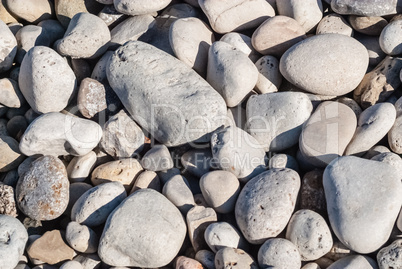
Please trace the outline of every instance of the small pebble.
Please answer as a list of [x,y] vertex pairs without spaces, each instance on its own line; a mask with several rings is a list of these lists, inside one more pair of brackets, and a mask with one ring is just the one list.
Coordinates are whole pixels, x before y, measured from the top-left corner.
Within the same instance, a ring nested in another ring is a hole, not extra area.
[[99,242],[99,239],[95,232],[90,228],[84,225],[80,225],[79,223],[72,221],[67,225],[66,232],[66,239],[68,243],[73,249],[82,253],[95,253],[97,250]]
[[376,16],[378,17],[372,16],[358,16],[352,15],[348,17],[350,24],[353,28],[356,31],[366,35],[379,36],[381,33],[384,27],[388,24],[387,20],[382,17]]
[[73,158],[70,162],[67,167],[67,172],[70,182],[83,182],[89,175],[92,171],[95,165],[96,161],[96,153],[93,151],[91,151],[85,155],[81,156],[77,156]]
[[204,235],[207,228],[211,223],[215,223],[217,220],[217,215],[215,211],[211,208],[206,207],[197,205],[190,209],[186,215],[186,221],[188,229],[189,238],[193,247],[194,251],[198,251],[204,249],[208,249],[208,245]]
[[348,36],[353,36],[353,29],[343,17],[337,14],[331,14],[326,16],[322,19],[318,25],[316,30],[316,34],[326,34],[330,33],[341,34]]
[[224,269],[228,268],[235,269],[240,269],[244,268],[257,269],[259,268],[257,262],[249,254],[244,251],[240,249],[230,248],[226,247],[218,251],[215,256],[215,269]]
[[14,169],[18,167],[19,164],[24,160],[24,156],[22,155],[18,146],[18,142],[13,138],[9,136],[0,136],[0,150],[1,154],[0,161],[0,172],[7,172]]
[[174,176],[165,183],[162,190],[163,195],[168,199],[185,215],[195,204],[194,198],[188,183],[187,179],[180,175]]
[[168,170],[172,168],[173,168],[174,163],[170,153],[168,149],[165,145],[154,145],[150,150],[146,152],[141,161],[141,166],[142,164],[143,168],[148,170],[158,172],[156,171],[161,171]]
[[60,268],[61,269],[83,269],[82,265],[79,262],[75,261],[68,261],[64,263],[63,264]]
[[349,269],[358,268],[373,269],[377,269],[378,267],[375,261],[371,258],[367,256],[361,255],[352,255],[341,259],[331,264],[327,269]]
[[16,202],[14,196],[14,191],[13,187],[7,185],[0,182],[0,214],[5,215],[7,215],[13,217],[17,217],[17,211]]
[[215,260],[215,253],[212,252],[208,250],[201,250],[196,253],[195,258],[198,261],[207,269],[215,269],[214,258]]
[[216,222],[209,225],[205,231],[205,240],[208,245],[213,252],[217,253],[221,249],[225,247],[238,248],[244,250],[248,250],[249,247],[247,242],[238,230],[227,222]]
[[299,269],[301,266],[301,258],[297,248],[291,241],[285,239],[279,238],[275,238],[271,239],[268,239],[260,248],[258,252],[258,263],[261,268],[267,268],[272,267],[294,269]]
[[176,269],[203,269],[203,268],[202,264],[198,262],[199,261],[187,257],[181,256],[179,256],[176,260]]
[[266,93],[277,92],[281,85],[282,81],[282,76],[279,71],[279,61],[275,57],[270,55],[266,55],[257,60],[255,64],[259,72],[257,81],[256,86],[256,90],[262,94]]
[[252,39],[248,36],[240,33],[234,32],[229,32],[222,36],[220,40],[218,40],[229,44],[238,50],[246,54],[253,63],[255,63],[261,56],[261,54],[253,47],[252,43]]

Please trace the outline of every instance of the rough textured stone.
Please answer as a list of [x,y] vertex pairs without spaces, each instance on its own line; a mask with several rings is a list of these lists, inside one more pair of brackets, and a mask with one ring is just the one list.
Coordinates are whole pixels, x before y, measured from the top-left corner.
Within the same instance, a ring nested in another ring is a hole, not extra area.
[[36,24],[41,21],[47,19],[52,19],[52,13],[53,5],[51,1],[47,0],[6,0],[5,3],[8,10],[19,18],[23,19],[29,22],[29,23]]
[[186,235],[186,226],[182,216],[178,209],[161,194],[151,189],[144,189],[136,192],[130,196],[114,210],[107,220],[99,245],[98,253],[102,261],[112,266],[144,267],[151,268],[160,267],[168,264],[177,255]]
[[88,153],[97,146],[102,136],[102,129],[98,124],[92,121],[65,114],[54,112],[44,114],[37,118],[29,125],[21,139],[19,147],[22,153],[28,156],[37,154],[50,155],[66,155],[70,154],[76,156],[81,156]]
[[21,64],[19,79],[19,83],[20,89],[29,104],[36,113],[58,112],[64,109],[67,105],[76,88],[76,78],[72,70],[66,61],[56,52],[50,48],[42,46],[37,46],[28,51]]
[[227,0],[218,2],[213,0],[199,0],[199,4],[201,8],[206,15],[211,25],[215,32],[223,34],[226,33],[239,31],[255,27],[262,23],[266,19],[270,16],[274,16],[275,12],[271,5],[265,0],[250,1],[242,0],[231,1]]
[[302,124],[310,117],[313,107],[311,102],[306,94],[297,92],[278,92],[259,95],[254,95],[249,98],[246,109],[248,126],[247,127],[248,132],[264,147],[265,151],[280,151],[293,146],[298,142],[299,136],[302,130]]
[[363,16],[382,16],[387,15],[394,14],[401,11],[402,5],[400,5],[399,1],[391,0],[363,0],[359,1],[349,0],[332,0],[331,5],[332,10],[339,14],[349,14]]
[[301,2],[296,0],[278,0],[277,3],[278,14],[282,15],[287,16],[295,19],[304,28],[305,32],[308,32],[315,29],[315,28],[320,21],[323,15],[323,10],[322,1],[318,0],[309,0]]
[[368,35],[379,36],[384,27],[388,24],[387,20],[381,17],[377,16],[378,17],[370,16],[358,16],[352,15],[350,16],[349,17],[349,21],[354,30],[363,34]]
[[384,27],[379,38],[380,45],[382,49],[385,53],[389,55],[394,56],[402,54],[402,44],[401,46],[402,40],[402,18],[390,22],[389,24]]
[[96,160],[97,160],[95,151],[91,151],[87,154],[82,156],[77,156],[72,159],[68,165],[67,168],[68,177],[71,182],[80,182],[85,181],[85,180],[89,175],[92,171],[95,166]]
[[79,89],[77,98],[78,108],[83,116],[87,118],[92,118],[97,114],[103,111],[107,108],[105,88],[103,84],[93,79],[89,78],[86,78],[81,81]]
[[325,170],[323,180],[330,223],[334,232],[341,242],[350,249],[360,253],[369,253],[374,251],[381,247],[388,239],[400,209],[402,203],[400,178],[398,170],[389,164],[380,162],[367,160],[350,156],[345,156],[333,161]]
[[99,225],[105,222],[109,215],[127,196],[127,195],[123,186],[120,182],[108,182],[94,187],[85,192],[75,203],[71,211],[71,220],[75,221],[80,224],[86,225],[90,227]]
[[267,238],[277,236],[286,226],[294,209],[297,196],[300,186],[300,180],[299,176],[294,170],[286,169],[281,169],[269,170],[255,177],[248,182],[241,191],[236,204],[235,213],[237,223],[242,233],[249,242],[255,244],[263,243]]
[[205,231],[204,237],[206,242],[212,251],[216,253],[221,249],[227,247],[236,248],[244,250],[247,250],[249,247],[247,242],[238,230],[233,226],[226,222],[216,222],[210,224]]
[[315,94],[326,95],[343,95],[350,92],[356,88],[364,77],[368,64],[368,53],[364,46],[353,38],[344,35],[336,34],[327,34],[323,35],[317,35],[298,43],[284,53],[280,61],[280,70],[283,76],[290,82],[296,86],[304,90]]
[[0,136],[0,150],[1,154],[0,159],[0,172],[6,172],[11,170],[17,168],[20,163],[24,160],[24,156],[21,153],[19,149],[18,143],[14,138],[7,136]]
[[380,269],[393,268],[401,268],[402,266],[402,261],[400,258],[402,255],[402,239],[398,239],[387,246],[381,249],[377,254],[377,260]]
[[187,179],[180,175],[175,175],[164,184],[162,191],[163,195],[167,198],[185,215],[195,204],[194,198],[189,185]]
[[378,267],[375,261],[371,258],[367,256],[359,255],[352,255],[341,259],[331,264],[327,269],[349,269],[358,268],[373,269],[377,269]]
[[278,268],[299,269],[301,266],[301,257],[296,246],[290,241],[285,239],[279,238],[275,238],[271,239],[268,239],[260,248],[258,252],[258,262],[261,268],[270,268],[268,267]]
[[16,197],[18,206],[24,214],[35,220],[51,220],[60,216],[66,209],[69,199],[69,183],[65,166],[57,157],[51,156],[44,156],[35,160],[30,166],[28,171],[21,176],[17,184],[16,191]]
[[66,239],[68,243],[73,249],[82,253],[95,253],[98,247],[99,239],[96,233],[90,228],[84,225],[80,225],[79,223],[72,221],[67,225],[66,232]]
[[325,195],[322,182],[323,170],[314,170],[305,174],[302,180],[300,194],[300,208],[313,210],[323,216],[327,215],[326,210],[326,204]]
[[181,256],[179,256],[176,260],[175,262],[176,266],[175,268],[180,269],[203,269],[203,268],[202,264],[198,262],[199,261],[187,257]]
[[186,222],[187,224],[189,237],[194,250],[196,252],[203,249],[208,249],[208,246],[204,236],[205,231],[210,224],[217,221],[217,215],[213,209],[202,206],[196,206],[189,210],[186,216]]
[[[109,62],[107,73],[110,84],[121,100],[123,104],[139,125],[150,132],[156,140],[168,146],[175,146],[196,140],[200,142],[205,142],[209,140],[211,132],[224,123],[222,116],[226,114],[226,106],[224,101],[214,89],[191,69],[183,63],[150,45],[137,41],[131,41],[117,50]],[[149,80],[149,76],[155,79]]]
[[353,30],[351,26],[348,23],[341,15],[335,14],[329,14],[322,19],[318,25],[316,30],[316,34],[326,34],[330,33],[341,34],[348,36],[353,36]]
[[235,269],[240,269],[244,268],[257,269],[259,268],[258,265],[250,255],[244,251],[240,249],[228,248],[223,248],[216,253],[215,258],[215,268],[218,269],[224,269],[228,268]]
[[143,168],[151,171],[162,171],[171,169],[174,165],[173,160],[170,153],[168,148],[164,145],[154,145],[150,150],[146,152],[141,161],[141,166],[142,164]]
[[148,14],[161,10],[167,6],[171,1],[172,0],[163,0],[151,2],[144,0],[137,0],[133,1],[127,0],[114,0],[114,5],[116,9],[117,10],[122,13],[125,14],[133,16],[139,15]]
[[279,70],[279,61],[273,56],[268,55],[260,58],[255,64],[259,72],[257,81],[256,86],[256,90],[262,94],[266,93],[277,92],[282,82],[282,76]]
[[17,217],[17,211],[16,204],[14,196],[14,191],[13,187],[4,184],[0,182],[0,214],[6,215],[14,217]]
[[284,154],[274,154],[269,160],[268,168],[271,169],[273,169],[278,168],[276,169],[289,168],[295,170],[297,173],[299,170],[299,165],[296,159],[290,155]]

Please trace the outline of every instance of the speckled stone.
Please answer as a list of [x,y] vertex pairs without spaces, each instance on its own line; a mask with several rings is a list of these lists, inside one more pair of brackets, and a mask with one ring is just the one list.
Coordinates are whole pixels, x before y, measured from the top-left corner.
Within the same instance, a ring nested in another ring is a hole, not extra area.
[[0,183],[0,214],[7,215],[14,217],[17,217],[17,211],[16,204],[14,196],[14,191],[13,187],[6,185],[1,182]]

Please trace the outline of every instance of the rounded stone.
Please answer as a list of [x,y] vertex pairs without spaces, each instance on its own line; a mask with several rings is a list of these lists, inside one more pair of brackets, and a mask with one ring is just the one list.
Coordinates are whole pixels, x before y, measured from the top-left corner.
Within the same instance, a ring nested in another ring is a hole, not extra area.
[[34,25],[26,25],[21,28],[15,35],[17,40],[18,46],[18,50],[15,59],[16,63],[21,63],[24,57],[29,50],[35,46],[43,46],[50,47],[50,42],[49,33],[46,32],[42,27]]
[[267,93],[277,92],[282,82],[282,76],[279,70],[279,61],[274,56],[266,55],[257,60],[255,64],[259,72],[257,82],[255,87],[257,91],[262,94]]
[[260,25],[254,32],[252,36],[252,43],[254,48],[259,52],[264,55],[273,55],[279,57],[288,49],[292,46],[306,38],[305,29],[294,19],[287,16],[278,15],[273,17],[269,18]]
[[53,15],[52,11],[54,7],[53,6],[52,1],[46,0],[7,0],[3,2],[5,2],[8,11],[20,18],[25,20],[30,23],[35,24],[43,20],[51,19]]
[[71,182],[83,182],[89,175],[92,171],[92,170],[95,166],[97,158],[96,155],[95,151],[91,151],[87,154],[82,156],[77,156],[72,159],[68,165],[67,168],[68,177]]
[[150,150],[146,152],[141,161],[141,165],[142,165],[144,169],[157,172],[158,171],[163,171],[171,169],[174,165],[173,160],[170,153],[168,148],[164,145],[154,145]]
[[12,79],[8,78],[2,78],[4,79],[0,79],[0,103],[5,106],[12,108],[19,108],[25,103],[25,99],[20,90],[17,82]]
[[82,115],[86,118],[91,118],[103,111],[107,108],[105,88],[103,84],[93,79],[89,78],[84,78],[81,82],[78,92],[77,101],[78,108]]
[[402,261],[400,258],[402,255],[402,239],[398,239],[393,242],[389,245],[381,249],[377,254],[377,260],[380,269],[393,268],[402,268]]
[[402,54],[402,45],[401,47],[402,39],[402,19],[398,19],[400,20],[395,20],[391,22],[386,26],[384,28],[381,32],[381,34],[379,38],[379,42],[382,50],[387,54],[392,56],[396,56]]
[[206,269],[215,269],[214,258],[215,260],[215,253],[211,251],[207,250],[200,250],[196,252],[195,259],[201,263]]
[[369,66],[372,67],[377,67],[385,57],[386,55],[382,50],[379,43],[379,39],[378,36],[358,35],[355,36],[356,40],[357,40],[365,46],[368,52],[369,56]]
[[175,175],[164,184],[162,191],[163,195],[168,199],[185,215],[191,208],[195,206],[195,203],[193,194],[191,191],[190,186],[186,178],[181,175]]
[[232,212],[234,209],[237,198],[240,192],[240,184],[238,179],[231,173],[227,171],[212,171],[203,175],[200,180],[200,187],[204,198],[208,205],[212,207],[216,212],[224,214]]
[[83,267],[80,262],[74,261],[68,261],[64,263],[63,264],[60,268],[61,269],[83,269]]
[[132,16],[148,14],[164,9],[171,1],[172,0],[166,0],[154,1],[150,2],[146,0],[133,0],[135,1],[127,0],[114,0],[114,5],[117,11]]
[[300,186],[300,178],[296,171],[287,168],[279,169],[269,170],[255,177],[248,182],[241,191],[236,203],[235,212],[236,221],[245,238],[252,244],[259,244],[264,242],[267,238],[276,236],[284,230],[291,216],[294,209],[297,196]]
[[387,20],[382,17],[364,16],[358,16],[353,15],[349,16],[349,21],[354,30],[361,33],[366,35],[379,36],[381,33],[384,27],[388,24]]
[[181,163],[185,170],[194,175],[198,177],[202,177],[205,174],[212,170],[215,166],[215,162],[213,158],[211,150],[208,148],[204,149],[192,149],[186,152],[182,155],[180,159]]
[[14,217],[17,217],[17,211],[14,193],[14,188],[11,186],[4,184],[4,180],[3,182],[0,182],[0,214],[7,215]]
[[203,269],[203,267],[201,263],[200,263],[196,260],[184,256],[180,256],[175,259],[176,268],[185,269]]
[[328,252],[329,252],[333,244],[331,232],[326,222],[322,216],[311,210],[303,209],[296,212],[292,217],[289,222],[286,233],[286,238],[294,244],[297,248],[303,261],[312,261],[324,256]]
[[149,188],[153,189],[159,192],[161,192],[161,183],[159,177],[156,172],[146,170],[139,174],[135,181],[131,190],[130,193],[131,194],[136,191],[140,189]]
[[75,221],[71,221],[67,226],[66,231],[66,239],[68,243],[73,249],[82,253],[95,253],[98,247],[99,239],[96,233],[90,228],[85,225],[81,225]]
[[375,261],[371,258],[367,256],[361,255],[350,255],[335,262],[330,265],[327,269],[349,269],[358,268],[373,269],[377,269],[378,267]]
[[296,159],[290,155],[286,154],[276,154],[270,158],[269,161],[269,169],[277,169],[288,168],[294,170],[298,172],[299,170],[299,165]]
[[7,172],[18,167],[25,158],[24,157],[21,153],[19,149],[19,145],[18,143],[14,138],[4,135],[5,136],[0,136],[0,150],[1,154],[0,159],[0,172]]
[[285,239],[279,238],[275,238],[271,239],[268,239],[260,248],[258,252],[258,262],[261,268],[267,268],[271,267],[276,268],[299,269],[301,266],[301,257],[296,246],[290,241]]
[[341,15],[335,14],[330,14],[322,18],[322,19],[318,25],[316,30],[316,34],[326,34],[330,33],[341,34],[348,36],[353,36],[353,30],[351,26],[348,23]]
[[380,2],[376,1],[368,0],[363,1],[345,0],[332,0],[330,4],[333,11],[339,14],[349,14],[363,16],[381,16],[393,14],[400,13],[400,6],[398,1],[390,0],[381,0]]
[[53,156],[43,156],[32,162],[27,172],[20,176],[16,189],[16,197],[18,206],[24,214],[35,220],[52,220],[57,218],[66,210],[69,199],[69,182],[67,176],[67,172],[65,167],[61,160]]
[[217,252],[221,249],[226,247],[244,249],[242,250],[247,250],[248,246],[247,242],[238,230],[227,222],[215,222],[207,226],[204,234],[205,240],[208,245],[212,251]]
[[280,61],[280,70],[283,76],[290,82],[296,86],[304,90],[315,94],[336,96],[343,95],[350,92],[356,88],[365,75],[368,64],[368,54],[366,48],[359,42],[353,38],[344,35],[336,34],[326,34],[324,35],[317,35],[296,44],[284,53]]
[[83,225],[86,225],[90,227],[96,226],[104,223],[110,214],[127,196],[126,192],[123,186],[120,182],[109,182],[94,187],[90,189],[80,196],[80,197],[75,203],[71,211],[71,220]]
[[15,55],[16,55],[17,51],[17,41],[14,35],[6,24],[2,21],[0,21],[0,34],[1,32],[0,45],[1,52],[0,55],[0,72],[3,72],[8,70],[12,67]]
[[64,109],[67,105],[72,95],[76,88],[76,78],[73,71],[68,64],[67,61],[56,52],[50,48],[42,46],[35,46],[27,52],[21,64],[19,79],[19,83],[20,89],[28,103],[36,113],[58,112]]
[[222,36],[220,40],[218,40],[227,43],[231,45],[238,50],[246,54],[254,64],[261,56],[261,54],[253,47],[251,38],[248,36],[244,34],[233,32],[229,32]]
[[98,254],[102,261],[111,266],[143,267],[148,268],[162,267],[171,262],[178,253],[182,245],[186,235],[186,224],[179,210],[166,198],[162,194],[150,189],[142,189],[132,194],[111,213],[106,223],[99,245]]
[[215,256],[215,269],[224,269],[228,268],[235,269],[241,269],[245,268],[252,269],[257,269],[259,268],[257,263],[252,256],[245,252],[244,250],[226,247],[218,251]]

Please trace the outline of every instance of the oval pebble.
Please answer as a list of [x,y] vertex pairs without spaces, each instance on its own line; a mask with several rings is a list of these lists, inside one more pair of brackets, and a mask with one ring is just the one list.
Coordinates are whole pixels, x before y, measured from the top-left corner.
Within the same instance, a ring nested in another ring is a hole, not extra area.
[[377,16],[378,17],[372,16],[358,16],[352,15],[350,16],[349,17],[349,21],[354,30],[358,32],[362,33],[366,35],[379,36],[381,33],[384,27],[388,24],[387,20],[381,17]]
[[261,55],[259,54],[257,50],[253,47],[251,39],[249,36],[239,33],[233,32],[229,32],[231,33],[227,33],[221,37],[220,41],[227,43],[231,45],[238,50],[243,52],[244,53],[249,57],[252,62],[256,62]]
[[170,0],[166,0],[154,1],[150,2],[146,0],[137,0],[133,1],[129,0],[114,0],[113,3],[117,11],[127,15],[133,16],[146,14],[150,14],[157,11],[161,10],[167,6],[172,1]]
[[3,72],[8,70],[12,67],[14,58],[16,56],[17,50],[17,41],[14,35],[6,24],[2,21],[0,21],[0,31],[1,35],[0,42],[0,47],[1,51],[0,56],[0,72]]
[[382,50],[387,54],[392,56],[396,56],[402,54],[402,46],[400,45],[402,42],[402,18],[401,18],[391,22],[383,28],[383,29],[379,38],[379,42]]
[[363,16],[381,16],[393,14],[397,13],[398,7],[397,8],[398,2],[393,0],[381,0],[381,4],[379,6],[379,2],[374,0],[357,1],[351,0],[332,0],[330,4],[333,11],[339,14],[349,14]]
[[326,34],[330,33],[341,34],[348,36],[353,36],[353,29],[348,23],[341,15],[335,14],[330,14],[322,18],[322,19],[318,25],[316,30],[316,34]]
[[168,148],[164,145],[154,145],[150,150],[146,152],[141,161],[141,165],[146,169],[148,170],[157,172],[158,171],[162,171],[171,169],[174,165],[173,160],[170,153]]
[[187,179],[180,175],[175,175],[164,184],[162,191],[163,195],[168,199],[185,215],[191,208],[195,206],[195,201],[188,182]]
[[79,262],[75,261],[68,261],[64,263],[63,263],[61,267],[59,268],[62,269],[83,269],[82,265]]
[[377,254],[377,261],[380,269],[391,268],[398,268],[402,267],[402,261],[400,258],[402,254],[402,239],[398,239],[393,242],[389,245],[381,249]]
[[201,263],[206,269],[215,269],[214,258],[215,260],[215,253],[212,252],[208,250],[200,250],[196,253],[195,258],[195,259]]
[[288,168],[294,170],[298,172],[299,170],[299,165],[296,159],[290,155],[284,154],[276,154],[270,158],[269,161],[269,169],[275,169]]
[[156,172],[146,170],[139,174],[135,181],[131,190],[130,193],[131,194],[136,191],[140,189],[149,188],[153,189],[159,192],[161,192],[161,183],[159,177]]
[[285,239],[279,238],[275,238],[271,239],[268,239],[260,248],[258,252],[258,262],[261,268],[270,268],[268,267],[278,268],[299,269],[301,266],[301,258],[297,248],[291,241]]
[[4,135],[5,136],[0,136],[0,150],[1,154],[0,159],[0,172],[7,172],[16,168],[22,163],[25,158],[24,157],[20,152],[18,143],[14,138]]
[[17,82],[12,79],[8,78],[2,78],[4,79],[0,79],[0,103],[5,106],[14,108],[18,108],[25,103],[25,99],[20,90]]
[[238,230],[227,222],[214,222],[207,227],[204,234],[206,242],[213,252],[217,252],[221,249],[225,247],[238,248],[243,250],[247,250],[248,246],[247,242]]
[[69,177],[70,182],[83,182],[89,175],[92,171],[95,166],[97,158],[96,155],[95,151],[91,151],[85,155],[81,156],[77,156],[73,158],[70,162],[67,167],[68,179]]
[[257,263],[252,256],[245,252],[244,250],[226,247],[218,251],[215,256],[215,269],[227,269],[229,265],[231,269],[243,269],[241,268],[257,269],[259,268]]
[[335,262],[330,265],[327,269],[349,269],[358,268],[373,269],[377,269],[378,267],[375,261],[371,258],[367,256],[361,255],[350,255]]
[[5,2],[8,11],[15,15],[19,18],[23,19],[31,23],[36,24],[41,21],[47,19],[51,19],[53,14],[52,10],[53,8],[53,3],[48,0],[6,0]]
[[274,56],[266,55],[257,60],[255,64],[259,72],[257,81],[256,86],[256,90],[262,94],[267,93],[277,92],[282,82],[282,76],[279,70],[279,62]]
[[71,221],[67,226],[66,230],[66,234],[65,236],[68,243],[73,249],[82,253],[95,253],[98,247],[99,239],[96,233],[90,228],[85,225],[81,225],[75,221]]

